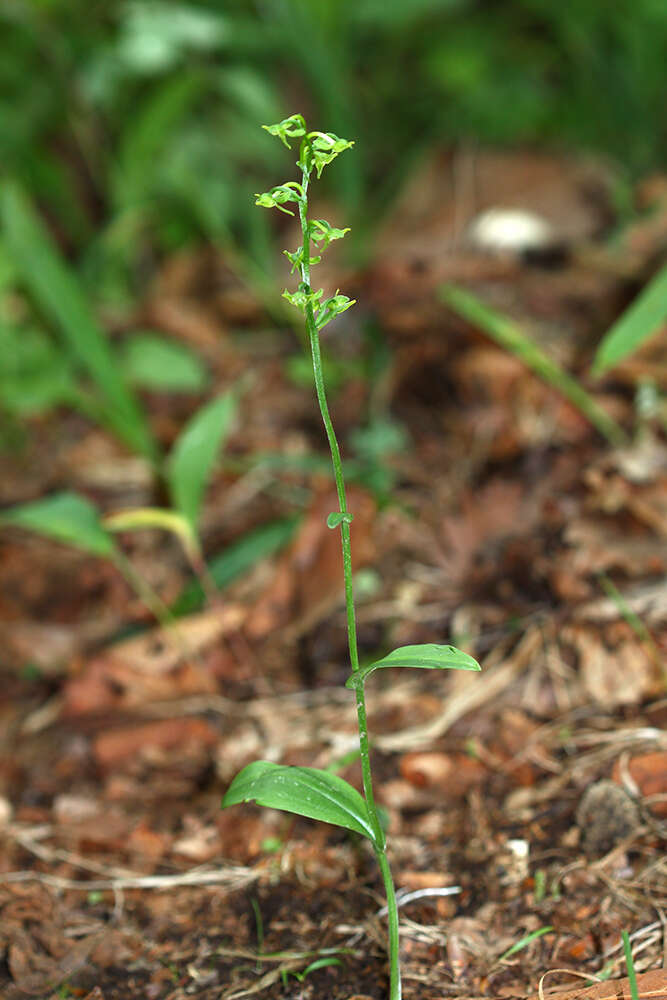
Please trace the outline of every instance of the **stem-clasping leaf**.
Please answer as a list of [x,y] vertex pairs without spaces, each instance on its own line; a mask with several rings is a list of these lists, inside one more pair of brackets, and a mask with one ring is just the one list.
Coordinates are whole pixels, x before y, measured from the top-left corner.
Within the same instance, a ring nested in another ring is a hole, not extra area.
[[333,511],[327,517],[327,525],[330,529],[334,529],[342,523],[351,524],[353,520],[353,515],[349,512]]
[[266,761],[255,761],[247,766],[235,777],[222,802],[222,808],[243,802],[254,801],[260,805],[281,810],[346,828],[370,839],[378,849],[382,850],[385,844],[378,844],[364,799],[356,789],[337,775],[314,768],[280,765]]
[[361,667],[349,676],[346,682],[347,688],[354,688],[364,683],[368,676],[377,669],[389,667],[401,667],[431,669],[455,669],[473,671],[478,671],[482,669],[475,659],[454,646],[428,643],[401,647],[394,650],[381,659]]

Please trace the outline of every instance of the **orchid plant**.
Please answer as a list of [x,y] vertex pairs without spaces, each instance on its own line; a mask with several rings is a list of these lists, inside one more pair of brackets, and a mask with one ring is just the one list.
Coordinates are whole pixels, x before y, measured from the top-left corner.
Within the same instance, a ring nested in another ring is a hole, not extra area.
[[300,181],[289,181],[257,196],[256,204],[293,215],[297,209],[303,242],[295,251],[284,251],[299,279],[296,290],[283,292],[285,298],[303,313],[311,351],[316,393],[332,459],[339,509],[328,514],[327,525],[331,530],[340,530],[348,639],[351,673],[345,684],[353,692],[356,704],[363,794],[336,774],[314,768],[282,765],[267,761],[251,762],[235,777],[223,800],[223,807],[249,801],[346,828],[369,840],[377,859],[387,899],[389,950],[390,1000],[401,1000],[398,905],[387,855],[387,840],[373,791],[365,692],[366,680],[375,670],[394,667],[479,671],[479,664],[468,654],[450,645],[424,644],[399,647],[376,661],[361,665],[358,652],[351,553],[351,526],[354,514],[348,509],[340,450],[329,411],[324,382],[319,336],[322,329],[355,302],[339,292],[325,297],[322,289],[312,290],[311,269],[319,263],[330,242],[344,237],[348,229],[337,229],[324,220],[308,218],[308,190],[314,172],[319,180],[325,167],[354,144],[331,133],[309,131],[303,116],[295,113],[278,124],[263,127],[289,147],[298,139]]

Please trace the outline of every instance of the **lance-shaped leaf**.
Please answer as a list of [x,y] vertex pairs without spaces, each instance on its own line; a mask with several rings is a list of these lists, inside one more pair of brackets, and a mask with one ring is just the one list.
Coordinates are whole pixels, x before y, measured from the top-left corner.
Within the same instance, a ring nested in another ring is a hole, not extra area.
[[455,647],[450,645],[431,644],[425,644],[404,646],[394,650],[381,659],[362,667],[351,675],[346,682],[347,687],[354,688],[363,683],[371,673],[377,669],[391,667],[401,667],[431,669],[453,669],[473,671],[479,671],[481,667],[474,658]]
[[101,412],[107,424],[131,447],[152,460],[156,459],[157,447],[142,409],[126,383],[108,339],[93,313],[75,272],[66,264],[52,238],[21,187],[13,181],[6,181],[0,192],[0,224],[18,274],[40,309],[59,331],[69,357],[84,367],[95,382],[101,397]]
[[0,518],[0,524],[17,526],[54,539],[99,556],[112,557],[116,549],[112,537],[103,527],[97,510],[93,504],[81,495],[71,492],[63,492],[35,501],[19,505],[3,512]]
[[258,805],[281,810],[346,828],[367,837],[380,848],[373,830],[365,801],[355,788],[338,776],[315,768],[280,765],[266,761],[255,761],[247,766],[235,777],[222,802],[222,808],[243,802],[255,801]]
[[167,477],[172,504],[189,522],[196,531],[205,490],[210,479],[220,450],[230,433],[237,413],[238,397],[237,391],[231,390],[205,404],[189,421],[174,445],[167,464]]
[[617,364],[637,349],[649,338],[656,333],[667,318],[667,265],[664,265],[605,335],[596,353],[593,365],[593,375],[599,376]]

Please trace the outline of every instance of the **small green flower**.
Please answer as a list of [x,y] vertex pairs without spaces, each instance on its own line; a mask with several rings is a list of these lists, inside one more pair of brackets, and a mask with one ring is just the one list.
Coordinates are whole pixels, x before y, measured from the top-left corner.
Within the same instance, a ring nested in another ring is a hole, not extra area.
[[270,134],[278,137],[289,150],[291,145],[288,139],[293,138],[299,138],[305,136],[306,132],[306,124],[302,115],[298,114],[293,114],[279,123],[262,127]]

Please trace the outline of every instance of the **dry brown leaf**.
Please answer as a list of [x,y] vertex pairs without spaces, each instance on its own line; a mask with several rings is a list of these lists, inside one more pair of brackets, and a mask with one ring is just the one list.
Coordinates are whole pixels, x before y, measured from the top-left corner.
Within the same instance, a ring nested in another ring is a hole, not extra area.
[[559,556],[556,562],[556,568],[578,577],[618,568],[632,577],[665,572],[667,568],[667,546],[656,544],[656,539],[645,532],[633,534],[622,530],[607,519],[582,518],[572,522],[565,530],[564,539],[569,548]]
[[482,783],[487,775],[487,771],[483,764],[466,754],[448,754],[437,752],[415,752],[403,756],[399,763],[400,772],[405,779],[417,787],[437,791],[439,797],[452,798],[464,798],[471,788]]
[[592,700],[608,709],[612,709],[619,706],[639,704],[644,698],[656,691],[660,682],[657,668],[640,645],[632,640],[619,643],[612,649],[607,648],[599,631],[577,625],[565,627],[560,635],[563,641],[572,645],[578,653],[580,673],[585,691]]
[[655,796],[655,801],[646,803],[648,809],[656,816],[667,817],[667,751],[656,751],[635,756],[626,762],[619,760],[615,762],[612,774],[613,780],[624,786],[624,775],[628,775],[638,795],[645,799],[650,799]]
[[219,734],[210,724],[201,719],[188,717],[184,718],[173,718],[110,730],[101,734],[95,739],[93,752],[97,762],[102,768],[109,769],[122,761],[153,749],[170,750],[174,748],[188,746],[205,748],[215,746],[219,740]]
[[[628,978],[598,983],[590,987],[565,990],[561,987],[557,989],[544,991],[544,997],[549,998],[557,996],[558,1000],[631,1000],[630,982]],[[636,978],[639,1000],[667,1000],[667,970],[663,969],[638,974]],[[541,994],[534,994],[529,1000],[542,1000]]]
[[474,560],[487,547],[510,534],[523,533],[526,529],[526,514],[523,508],[523,489],[519,483],[493,479],[486,487],[473,493],[466,493],[461,499],[461,514],[447,517],[442,522],[442,534],[447,551],[445,562],[449,575],[455,580],[463,580],[469,573]]
[[182,619],[169,628],[157,628],[138,637],[116,644],[86,664],[80,675],[71,678],[64,687],[65,714],[74,715],[103,711],[111,708],[136,706],[147,702],[171,699],[197,693],[214,693],[217,689],[216,679],[211,669],[199,659],[221,639],[236,632],[245,619],[246,609],[240,605],[231,604]]

